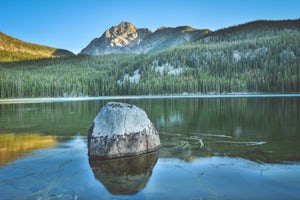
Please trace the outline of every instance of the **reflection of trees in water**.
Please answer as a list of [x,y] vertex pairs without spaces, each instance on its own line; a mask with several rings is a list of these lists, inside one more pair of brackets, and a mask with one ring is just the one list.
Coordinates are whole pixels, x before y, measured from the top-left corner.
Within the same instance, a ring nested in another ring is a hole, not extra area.
[[[142,106],[147,112],[149,116],[159,131],[162,145],[160,156],[165,157],[171,157],[175,156],[187,160],[191,160],[195,157],[202,156],[215,156],[213,155],[241,157],[253,160],[259,160],[265,162],[277,162],[281,160],[300,160],[300,147],[297,142],[300,138],[300,131],[298,110],[300,109],[299,97],[239,97],[217,98],[212,96],[209,98],[193,98],[171,99],[162,99],[148,100],[147,103],[141,102]],[[174,116],[180,116],[180,123],[173,123],[170,119]],[[223,138],[221,136],[230,136]]]
[[56,139],[55,136],[43,135],[36,133],[26,133],[18,134],[12,133],[8,133],[6,134],[0,134],[0,166],[5,164],[18,158],[26,153],[42,148],[50,147],[54,145],[56,143]]
[[[265,162],[280,160],[300,160],[300,145],[296,142],[300,140],[300,131],[299,114],[300,106],[299,97],[269,97],[265,98],[261,97],[217,98],[213,96],[209,98],[140,99],[124,100],[118,99],[114,100],[133,104],[144,109],[159,132],[161,140],[162,147],[160,156],[172,157],[176,156],[182,158],[187,154],[189,158],[199,156],[225,155],[244,156],[255,160],[257,158]],[[63,135],[86,135],[87,130],[98,111],[109,100],[65,102],[30,104],[16,104],[6,105],[0,104],[0,129],[3,133],[8,132],[36,132],[48,134]],[[216,142],[221,140],[237,142],[266,142],[266,144],[250,146],[243,144],[220,142]],[[212,135],[226,135],[233,138],[224,138],[212,137]],[[180,148],[181,141],[187,141],[188,143],[184,149]],[[204,147],[200,148],[199,138],[204,143]]]
[[183,118],[180,113],[174,113],[173,115],[169,115],[167,118],[165,115],[161,115],[161,116],[157,121],[158,126],[163,127],[173,127],[177,125],[179,126],[183,121]]
[[[210,132],[212,131],[234,136],[234,134],[249,135],[258,137],[263,135],[263,137],[272,137],[279,134],[283,134],[283,131],[287,131],[291,127],[286,125],[297,126],[299,118],[296,111],[300,109],[299,98],[279,98],[281,97],[257,98],[253,97],[247,98],[214,98],[213,96],[210,98],[193,98],[171,99],[159,99],[143,101],[140,106],[145,109],[152,121],[156,123],[157,128],[163,129],[170,128],[174,130],[180,129],[180,133],[187,134],[190,132]],[[288,134],[297,134],[296,130],[288,131]],[[179,123],[174,123],[174,119],[175,117]]]

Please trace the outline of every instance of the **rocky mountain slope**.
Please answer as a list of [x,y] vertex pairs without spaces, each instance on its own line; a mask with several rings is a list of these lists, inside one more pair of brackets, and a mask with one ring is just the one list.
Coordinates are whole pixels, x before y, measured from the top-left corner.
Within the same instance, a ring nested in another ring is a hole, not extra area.
[[121,22],[118,26],[114,26],[104,32],[102,36],[91,41],[91,42],[87,47],[82,50],[80,54],[93,55],[99,55],[113,53],[125,53],[131,51],[131,49],[135,46],[139,45],[140,42],[147,36],[152,33],[149,29],[137,29],[136,26],[128,22]]
[[40,45],[29,43],[15,38],[0,32],[0,62],[11,62],[16,61],[29,60],[45,58],[62,57],[72,56],[75,55],[71,52],[67,50],[61,49]]
[[82,50],[80,54],[93,55],[100,55],[114,53],[152,53],[160,51],[169,48],[179,46],[191,41],[194,41],[200,37],[211,32],[211,31],[207,29],[203,30],[195,29],[191,27],[187,26],[175,27],[177,28],[162,27],[153,32],[148,29],[144,28],[138,29],[136,26],[129,22],[121,22],[118,26],[114,26],[104,32],[102,36],[93,40],[87,47]]
[[164,50],[170,48],[175,47],[186,44],[186,43],[196,41],[197,39],[202,37],[211,32],[210,30],[206,29],[201,30],[193,28],[189,26],[180,26],[175,28],[167,27],[162,27],[157,30],[153,33],[149,35],[138,45],[133,48],[133,52],[136,53],[153,53]]

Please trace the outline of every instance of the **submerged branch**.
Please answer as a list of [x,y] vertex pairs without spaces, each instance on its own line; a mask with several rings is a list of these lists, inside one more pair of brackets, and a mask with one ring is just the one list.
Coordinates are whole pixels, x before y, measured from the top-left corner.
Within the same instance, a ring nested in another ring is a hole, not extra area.
[[[213,134],[199,133],[195,133],[193,134],[198,134],[204,137],[213,137],[228,138],[232,138],[232,136],[221,134]],[[192,140],[192,137],[198,137],[196,136],[192,136],[190,137]]]
[[232,141],[217,141],[215,142],[220,143],[235,144],[240,144],[248,146],[253,146],[266,144],[267,143],[263,141],[257,142],[251,142],[253,141],[247,142]]

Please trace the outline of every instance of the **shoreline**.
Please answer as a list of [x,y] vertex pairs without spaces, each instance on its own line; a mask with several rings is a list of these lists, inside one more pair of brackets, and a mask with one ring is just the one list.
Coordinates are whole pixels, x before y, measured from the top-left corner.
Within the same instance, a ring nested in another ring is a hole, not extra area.
[[10,104],[33,103],[47,103],[62,102],[81,101],[104,100],[119,100],[142,99],[161,99],[184,98],[257,98],[280,97],[300,97],[300,93],[284,94],[286,93],[270,93],[266,94],[254,93],[229,93],[227,94],[184,94],[162,95],[135,95],[113,96],[108,96],[88,97],[90,96],[82,97],[49,97],[27,98],[14,98],[0,99],[0,104]]

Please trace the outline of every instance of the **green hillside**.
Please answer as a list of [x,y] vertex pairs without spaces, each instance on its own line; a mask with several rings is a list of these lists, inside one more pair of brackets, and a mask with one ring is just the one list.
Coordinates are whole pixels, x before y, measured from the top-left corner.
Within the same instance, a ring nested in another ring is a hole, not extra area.
[[[300,93],[300,42],[299,19],[285,25],[278,25],[273,21],[265,21],[264,28],[249,28],[246,24],[220,31],[201,38],[197,41],[184,46],[169,49],[158,53],[137,55],[133,54],[115,54],[100,56],[82,56],[31,61],[16,63],[0,63],[0,98],[19,97],[42,97],[75,96],[132,95],[165,94],[198,93],[262,92],[267,93]],[[255,23],[261,22],[253,22],[251,26],[256,27]]]
[[[205,38],[206,43],[207,42],[232,41],[250,39],[261,38],[259,37],[270,36],[276,34],[281,34],[282,31],[289,32],[294,30],[299,31],[300,27],[300,19],[296,19],[298,20],[259,20],[250,22],[243,24],[221,29],[214,32],[209,33]],[[204,40],[199,40],[202,41]]]
[[7,35],[1,32],[0,33],[0,62],[10,62],[27,60],[31,60],[45,58],[61,57],[74,55],[74,54],[66,50],[58,49],[50,47],[34,44],[26,42],[20,40]]

